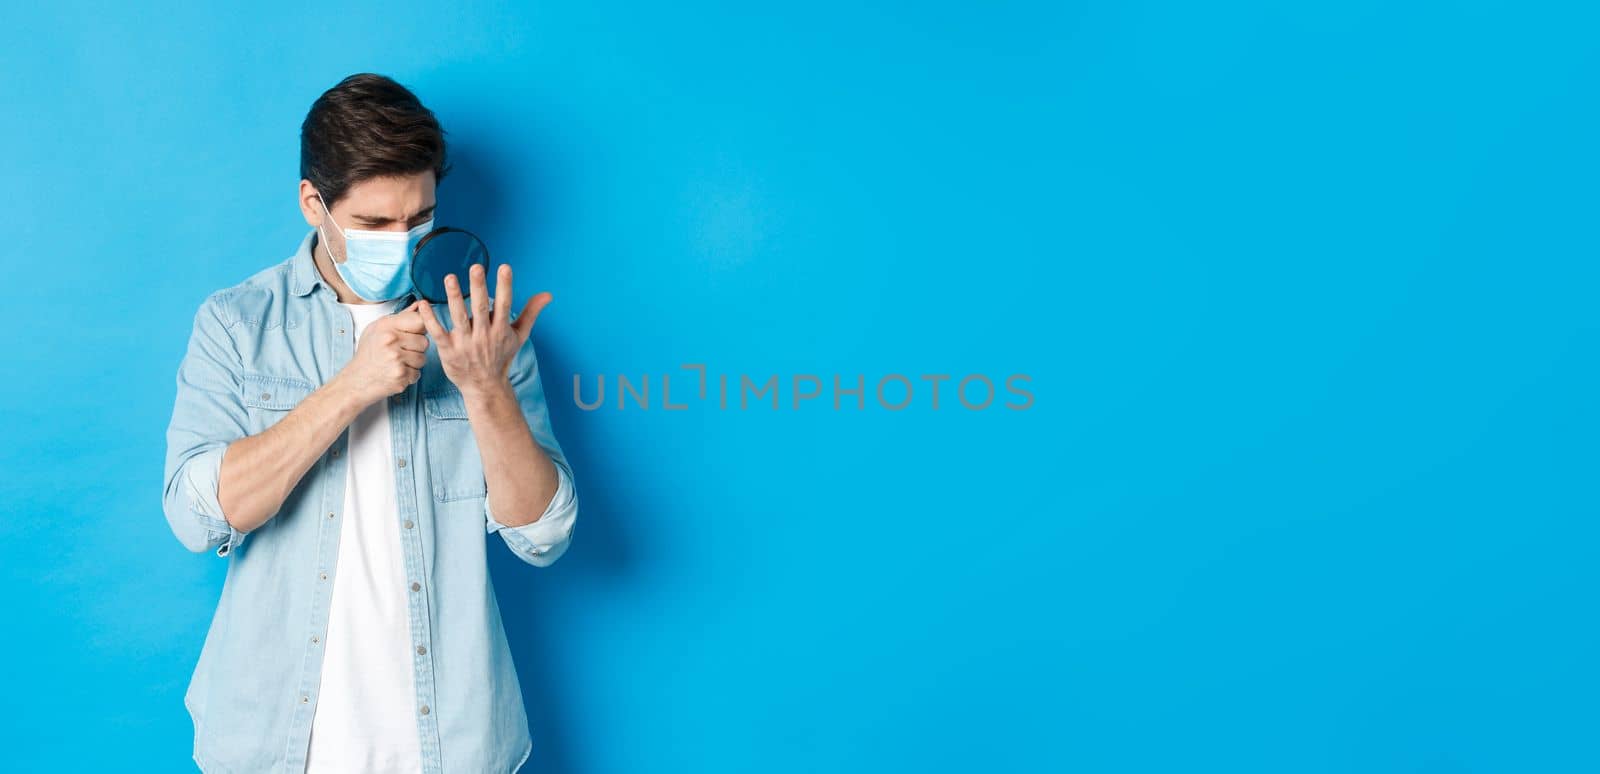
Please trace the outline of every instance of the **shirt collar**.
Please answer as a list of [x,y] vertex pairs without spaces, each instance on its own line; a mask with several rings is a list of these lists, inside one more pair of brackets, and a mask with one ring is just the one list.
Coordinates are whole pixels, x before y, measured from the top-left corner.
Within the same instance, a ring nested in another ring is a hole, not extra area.
[[[317,229],[311,228],[303,238],[291,264],[290,290],[295,296],[306,296],[319,284],[332,291],[316,267],[313,252],[317,237]],[[389,304],[389,311],[402,308],[420,297],[414,289],[397,298],[384,303]]]
[[312,251],[317,233],[315,228],[309,230],[302,240],[296,254],[292,259],[291,292],[298,296],[306,295],[318,284],[325,284],[315,265]]

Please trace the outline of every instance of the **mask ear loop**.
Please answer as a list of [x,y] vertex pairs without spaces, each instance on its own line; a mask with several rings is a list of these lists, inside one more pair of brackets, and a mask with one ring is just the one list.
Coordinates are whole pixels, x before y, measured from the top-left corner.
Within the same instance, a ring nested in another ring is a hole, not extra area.
[[[344,231],[331,216],[331,212],[327,206],[319,191],[317,191],[317,195],[324,209],[328,221],[332,223],[334,228],[338,229],[343,236]],[[331,261],[334,257],[331,250],[331,242],[326,237],[322,230],[322,226],[320,223],[317,227],[319,236],[323,241],[325,250],[328,252]]]

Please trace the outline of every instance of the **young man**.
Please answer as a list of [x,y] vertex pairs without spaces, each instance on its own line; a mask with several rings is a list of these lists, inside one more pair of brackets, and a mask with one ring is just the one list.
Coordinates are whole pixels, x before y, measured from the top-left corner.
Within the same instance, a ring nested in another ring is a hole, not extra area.
[[486,563],[486,534],[498,533],[514,555],[537,567],[552,564],[571,541],[577,510],[571,471],[552,432],[530,333],[550,294],[537,294],[513,315],[511,269],[501,264],[492,305],[481,265],[466,278],[446,278],[447,310],[423,301],[409,279],[411,249],[432,224],[436,185],[448,170],[443,130],[412,93],[388,78],[364,73],[346,78],[315,101],[302,126],[299,207],[310,227],[294,255],[204,299],[177,375],[177,396],[167,438],[163,511],[184,547],[228,558],[227,578],[184,701],[195,724],[194,759],[205,772],[510,772],[522,767],[532,750],[525,711]]

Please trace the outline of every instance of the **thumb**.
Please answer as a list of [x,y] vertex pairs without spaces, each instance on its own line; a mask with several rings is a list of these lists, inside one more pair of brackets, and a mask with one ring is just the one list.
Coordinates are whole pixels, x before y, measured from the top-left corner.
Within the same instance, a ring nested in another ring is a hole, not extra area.
[[421,317],[420,306],[426,302],[419,300],[392,315],[395,319],[395,325],[402,330],[412,332],[423,332],[425,328]]
[[553,299],[553,295],[548,292],[541,292],[529,298],[521,311],[511,325],[523,340],[527,338],[540,313]]

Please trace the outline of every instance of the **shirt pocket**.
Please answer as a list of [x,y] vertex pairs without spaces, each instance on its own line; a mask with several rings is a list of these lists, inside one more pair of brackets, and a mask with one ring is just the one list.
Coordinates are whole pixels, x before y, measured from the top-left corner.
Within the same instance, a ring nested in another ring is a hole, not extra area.
[[241,398],[249,420],[251,434],[258,433],[276,424],[311,393],[315,388],[311,382],[302,378],[254,373],[245,373],[241,379]]
[[463,397],[458,389],[449,388],[424,395],[427,452],[434,498],[440,502],[486,497],[486,480],[479,450],[469,422]]

